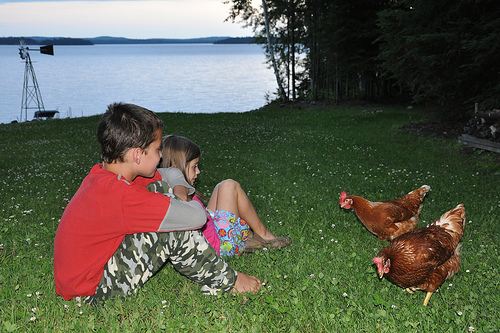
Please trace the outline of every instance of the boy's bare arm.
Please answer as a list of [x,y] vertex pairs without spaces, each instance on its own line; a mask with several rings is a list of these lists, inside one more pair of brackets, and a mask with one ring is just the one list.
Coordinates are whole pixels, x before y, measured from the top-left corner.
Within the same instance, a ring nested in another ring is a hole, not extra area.
[[163,180],[167,182],[171,188],[174,195],[183,200],[187,201],[191,199],[191,195],[194,194],[195,190],[186,180],[185,177],[180,169],[171,167],[172,168],[158,168],[158,171],[161,175]]
[[180,185],[178,185],[173,188],[173,194],[174,194],[180,198],[185,201],[189,201],[191,199],[189,195],[189,190],[187,187]]

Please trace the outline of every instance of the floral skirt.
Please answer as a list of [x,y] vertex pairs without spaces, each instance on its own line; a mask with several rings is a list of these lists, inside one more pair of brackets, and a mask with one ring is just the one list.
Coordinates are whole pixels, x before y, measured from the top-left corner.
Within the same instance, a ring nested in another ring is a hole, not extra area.
[[220,210],[213,212],[207,209],[213,219],[216,232],[220,240],[220,256],[239,256],[244,252],[249,234],[249,228],[246,222],[240,218],[236,218],[236,216],[228,211]]

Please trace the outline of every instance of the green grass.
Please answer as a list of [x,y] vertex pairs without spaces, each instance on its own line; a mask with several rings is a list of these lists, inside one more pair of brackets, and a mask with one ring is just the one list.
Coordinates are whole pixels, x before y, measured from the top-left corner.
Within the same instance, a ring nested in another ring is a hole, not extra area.
[[[253,112],[230,114],[159,114],[165,121],[164,132],[187,136],[200,145],[203,152],[197,188],[207,195],[221,179],[234,178],[242,184],[269,229],[278,235],[290,235],[293,245],[281,251],[258,252],[227,260],[234,269],[257,276],[266,283],[259,295],[207,297],[201,295],[199,288],[168,266],[155,276],[135,295],[122,300],[111,300],[103,307],[79,306],[77,301],[65,301],[56,295],[53,280],[53,240],[62,212],[93,164],[100,162],[98,145],[95,138],[98,117],[0,125],[1,205],[0,248],[0,331],[88,331],[155,332],[160,331],[269,332],[468,332],[471,326],[477,332],[497,332],[500,326],[499,271],[500,174],[490,155],[478,152],[472,156],[459,154],[457,141],[409,135],[398,128],[403,124],[424,119],[423,112],[395,107],[384,107],[382,113],[365,114],[362,107],[336,108],[270,106]],[[462,243],[462,267],[453,279],[444,283],[432,297],[428,307],[422,307],[425,292],[410,295],[385,279],[379,280],[371,260],[385,244],[365,229],[352,212],[341,210],[338,203],[341,190],[376,200],[392,199],[424,184],[432,186],[425,201],[419,226],[424,226],[461,202],[466,206],[467,222]]]

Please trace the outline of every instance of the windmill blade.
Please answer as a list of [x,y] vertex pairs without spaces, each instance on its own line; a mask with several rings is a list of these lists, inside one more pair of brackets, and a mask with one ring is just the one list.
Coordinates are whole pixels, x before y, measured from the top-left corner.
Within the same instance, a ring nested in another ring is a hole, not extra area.
[[53,55],[54,55],[53,45],[48,45],[44,46],[41,46],[40,49],[40,53],[44,54]]

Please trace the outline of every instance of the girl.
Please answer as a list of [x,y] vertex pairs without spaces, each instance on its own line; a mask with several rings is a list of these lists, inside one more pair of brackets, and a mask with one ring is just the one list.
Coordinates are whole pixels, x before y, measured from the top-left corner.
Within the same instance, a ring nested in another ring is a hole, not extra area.
[[[250,200],[237,181],[228,179],[221,182],[215,187],[206,209],[209,214],[206,225],[202,229],[205,236],[214,249],[222,256],[237,256],[245,252],[253,252],[257,249],[264,248],[282,248],[291,244],[291,239],[287,237],[277,237],[267,229],[257,214]],[[196,191],[193,186],[199,172],[199,163],[201,150],[195,143],[184,137],[172,135],[163,137],[162,144],[162,152],[163,156],[159,171],[173,193],[184,200],[196,200],[203,206],[202,200],[206,199]]]

